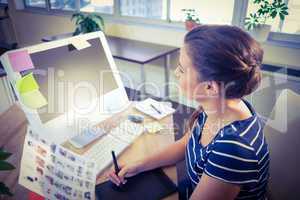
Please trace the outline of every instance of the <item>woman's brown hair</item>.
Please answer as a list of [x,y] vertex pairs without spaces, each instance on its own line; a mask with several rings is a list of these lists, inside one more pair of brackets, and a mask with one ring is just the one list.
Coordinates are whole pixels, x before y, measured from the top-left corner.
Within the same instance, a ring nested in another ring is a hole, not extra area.
[[[223,85],[223,96],[228,99],[233,98],[241,98],[251,93],[259,86],[261,79],[260,67],[263,59],[263,51],[259,43],[255,40],[247,33],[238,27],[225,25],[202,25],[195,28],[186,34],[184,41],[188,54],[195,68],[198,72],[199,81],[215,81]],[[194,121],[202,110],[201,107],[192,114],[188,128],[191,130]]]
[[255,40],[247,33],[238,27],[225,25],[202,25],[193,29],[187,33],[184,39],[184,43],[187,48],[187,52],[194,66],[198,72],[199,81],[215,81],[223,84],[224,94],[225,98],[240,98],[253,92],[258,86],[261,80],[261,75],[260,68],[263,57],[263,51],[259,43]]

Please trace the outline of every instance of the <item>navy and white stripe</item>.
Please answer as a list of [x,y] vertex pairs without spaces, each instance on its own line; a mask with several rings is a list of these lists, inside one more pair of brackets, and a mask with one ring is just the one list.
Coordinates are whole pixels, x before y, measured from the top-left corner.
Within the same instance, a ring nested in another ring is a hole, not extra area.
[[259,199],[265,196],[269,173],[269,154],[268,147],[263,134],[263,124],[249,103],[244,100],[245,103],[252,112],[252,116],[249,118],[244,120],[236,121],[222,128],[213,140],[205,147],[201,145],[200,140],[203,127],[206,120],[207,116],[204,112],[200,113],[188,143],[186,150],[186,162],[188,174],[194,188],[199,182],[203,173],[207,174],[207,175],[225,182],[241,185],[241,190],[236,199]]

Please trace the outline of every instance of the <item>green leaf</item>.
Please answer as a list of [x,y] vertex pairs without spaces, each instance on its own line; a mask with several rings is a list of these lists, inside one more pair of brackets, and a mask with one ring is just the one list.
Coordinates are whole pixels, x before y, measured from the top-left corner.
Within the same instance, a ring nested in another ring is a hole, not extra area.
[[13,196],[13,195],[10,191],[10,190],[4,183],[0,182],[0,195],[4,195]]
[[82,20],[82,18],[77,18],[75,24],[76,25],[80,24],[80,23]]
[[16,168],[11,164],[5,161],[0,161],[0,171],[3,171],[12,170]]
[[71,20],[72,21],[74,21],[72,20],[76,18],[83,19],[84,17],[85,16],[81,13],[76,13],[72,15]]
[[280,19],[283,21],[285,19],[285,15],[284,15],[281,13],[279,13]]
[[81,33],[87,33],[88,31],[86,26],[81,26]]
[[97,28],[100,28],[98,29],[103,30],[104,25],[104,21],[102,17],[97,15],[95,15],[94,14],[93,19],[96,23],[97,24]]
[[255,27],[254,26],[253,24],[249,24],[246,28],[248,29],[246,30],[251,30]]
[[281,14],[286,15],[288,15],[288,12],[286,11],[281,11]]
[[79,35],[81,31],[80,32],[80,27],[78,27],[75,29],[75,33],[74,31],[73,36]]
[[251,25],[247,25],[246,28],[248,30],[250,30]]
[[11,156],[12,154],[8,152],[6,152],[2,150],[0,150],[0,160],[5,160]]
[[97,30],[98,25],[93,21],[90,23],[90,29],[91,27],[90,32],[93,32]]
[[276,17],[277,13],[276,11],[272,11],[270,15],[273,19]]
[[280,3],[280,8],[282,8],[286,6],[285,2],[284,4],[283,2],[281,5]]
[[262,16],[263,15],[266,13],[263,9],[260,9],[257,11],[258,15]]

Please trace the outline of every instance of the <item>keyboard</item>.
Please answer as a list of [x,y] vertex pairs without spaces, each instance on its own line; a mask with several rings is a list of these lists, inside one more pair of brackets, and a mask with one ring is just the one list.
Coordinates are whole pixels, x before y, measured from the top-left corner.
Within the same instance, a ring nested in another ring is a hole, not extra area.
[[126,120],[121,122],[118,126],[109,131],[109,133],[105,135],[95,144],[87,151],[84,154],[85,157],[94,161],[97,167],[98,173],[102,172],[104,169],[112,163],[112,156],[111,151],[115,152],[116,156],[120,155],[124,150],[132,144],[134,140],[144,132],[144,128],[142,124],[138,124],[130,121]]

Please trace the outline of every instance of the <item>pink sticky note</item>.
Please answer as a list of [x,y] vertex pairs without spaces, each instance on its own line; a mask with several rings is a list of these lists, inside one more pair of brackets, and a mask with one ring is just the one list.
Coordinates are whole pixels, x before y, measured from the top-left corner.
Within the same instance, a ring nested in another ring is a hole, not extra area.
[[19,72],[30,69],[33,69],[34,67],[34,66],[31,59],[29,53],[28,55],[28,50],[22,50],[20,51],[19,51],[8,53],[8,57],[12,67],[14,71]]

